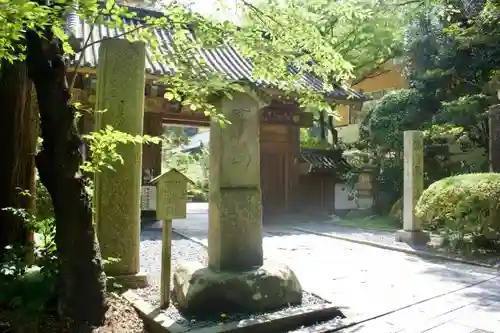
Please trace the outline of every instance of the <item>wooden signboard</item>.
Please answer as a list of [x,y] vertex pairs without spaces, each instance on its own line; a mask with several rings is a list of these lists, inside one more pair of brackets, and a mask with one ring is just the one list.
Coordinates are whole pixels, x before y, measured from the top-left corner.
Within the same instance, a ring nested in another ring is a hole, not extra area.
[[187,193],[187,184],[189,183],[193,184],[192,181],[176,169],[172,169],[151,180],[151,183],[156,185],[156,215],[157,219],[162,220],[181,219],[186,217]]
[[176,169],[172,169],[151,180],[151,183],[156,185],[156,216],[158,220],[163,220],[162,243],[161,285],[160,287],[161,295],[161,308],[168,308],[170,303],[170,286],[171,264],[172,219],[179,219],[186,218],[187,196],[187,187],[188,183],[194,184],[190,179]]
[[154,186],[141,186],[141,210],[144,211],[155,211],[156,209],[156,187]]
[[261,117],[261,122],[269,124],[276,124],[292,126],[303,127],[309,127],[313,125],[313,114],[308,112],[295,111],[291,111],[283,108],[281,109],[268,107],[270,108],[264,108]]

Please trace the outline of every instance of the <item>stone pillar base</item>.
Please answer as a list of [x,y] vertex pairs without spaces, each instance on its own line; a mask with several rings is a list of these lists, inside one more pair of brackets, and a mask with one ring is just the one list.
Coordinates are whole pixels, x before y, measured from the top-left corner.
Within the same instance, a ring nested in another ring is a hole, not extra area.
[[395,240],[399,242],[403,242],[408,244],[411,245],[423,245],[427,244],[430,240],[430,236],[428,232],[422,231],[412,231],[400,230],[396,232]]
[[179,309],[186,313],[202,315],[239,312],[252,313],[276,310],[291,305],[299,305],[302,301],[302,288],[296,276],[288,266],[280,264],[265,263],[262,267],[244,272],[216,272],[196,262],[184,262],[176,266],[173,272],[173,285],[172,300]]
[[148,276],[144,273],[140,272],[133,275],[109,275],[110,278],[112,278],[111,283],[115,283],[126,289],[135,289],[144,288],[149,286]]

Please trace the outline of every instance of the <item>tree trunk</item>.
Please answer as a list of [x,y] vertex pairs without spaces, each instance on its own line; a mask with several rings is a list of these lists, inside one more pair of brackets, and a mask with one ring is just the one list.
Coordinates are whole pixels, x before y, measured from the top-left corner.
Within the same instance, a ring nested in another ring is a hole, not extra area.
[[[32,234],[27,229],[22,219],[2,209],[8,207],[25,209],[33,214],[35,206],[35,164],[34,160],[37,134],[33,127],[35,123],[34,114],[31,105],[32,82],[28,79],[27,69],[24,63],[17,63],[11,64],[5,61],[1,64],[0,91],[0,104],[2,108],[0,126],[0,140],[3,166],[0,178],[0,258],[4,249],[8,244],[15,244],[23,246],[28,246],[27,250],[28,258],[32,257],[30,249],[32,244]],[[28,191],[30,195],[22,193]]]
[[320,139],[324,142],[325,142],[327,138],[326,129],[326,123],[325,118],[326,114],[325,111],[321,110],[323,111],[319,111],[319,117],[320,133]]
[[73,321],[72,332],[83,332],[90,326],[99,326],[103,323],[106,310],[105,299],[105,276],[102,269],[102,259],[93,224],[91,198],[84,187],[88,180],[80,171],[79,167],[84,158],[84,146],[77,130],[75,119],[76,110],[70,102],[70,94],[66,78],[66,71],[61,44],[48,28],[42,38],[32,31],[27,31],[27,60],[29,75],[33,82],[37,94],[40,117],[41,135],[44,144],[36,159],[36,164],[42,182],[46,187],[52,198],[56,222],[56,234],[55,238],[60,261],[61,291],[60,295],[63,314]]
[[334,120],[333,116],[329,115],[328,118],[328,127],[331,133],[332,137],[332,146],[334,147],[337,145],[338,141],[338,132],[335,128],[334,124]]

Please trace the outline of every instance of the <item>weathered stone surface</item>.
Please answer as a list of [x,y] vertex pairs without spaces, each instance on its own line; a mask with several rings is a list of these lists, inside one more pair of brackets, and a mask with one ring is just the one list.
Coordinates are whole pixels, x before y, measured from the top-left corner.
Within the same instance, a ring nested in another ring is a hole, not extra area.
[[172,299],[178,308],[191,313],[206,314],[212,313],[245,312],[253,313],[278,309],[290,305],[300,304],[302,300],[302,288],[295,275],[288,266],[280,264],[266,263],[260,268],[243,272],[216,272],[196,262],[183,262],[175,267],[173,275],[173,286]]
[[144,288],[144,287],[149,285],[149,282],[148,277],[146,274],[139,272],[139,273],[132,275],[117,275],[113,276],[113,280],[109,280],[114,284],[116,284],[123,288],[127,289],[131,289]]
[[[142,151],[142,145],[127,144],[118,147],[118,151],[124,160],[124,164],[114,163],[115,171],[106,169],[96,174],[95,181],[95,215],[98,235],[103,258],[118,258],[118,262],[106,266],[107,273],[113,276],[126,276],[125,280],[136,279],[139,270],[140,220],[140,199]],[[97,82],[97,91],[96,110],[107,110],[96,114],[96,130],[104,129],[108,125],[123,132],[133,135],[143,135],[145,69],[145,43],[133,43],[120,39],[106,39],[101,42],[100,51],[100,59]],[[145,281],[141,276],[137,281]]]
[[490,106],[489,110],[489,130],[490,134],[489,143],[489,164],[491,172],[500,172],[500,148],[499,150],[500,142],[500,104]]
[[395,237],[396,241],[403,242],[413,245],[423,245],[430,241],[430,237],[428,233],[422,231],[421,222],[419,218],[415,215],[415,208],[424,188],[424,177],[423,173],[424,163],[423,157],[424,151],[424,139],[422,131],[404,131],[404,186],[403,209],[403,230],[398,231]]
[[415,207],[423,191],[424,185],[423,166],[423,133],[420,131],[404,131],[404,183],[403,228],[407,231],[421,231],[421,225],[420,221],[415,215]]
[[258,97],[249,90],[244,93],[233,94],[233,99],[223,98],[216,104],[219,110],[230,123],[221,128],[220,124],[215,121],[211,123],[210,138],[210,169],[209,222],[208,249],[210,268],[216,271],[243,271],[259,267],[263,262],[262,237],[262,213],[260,179],[260,151],[259,140],[260,118],[262,103]]

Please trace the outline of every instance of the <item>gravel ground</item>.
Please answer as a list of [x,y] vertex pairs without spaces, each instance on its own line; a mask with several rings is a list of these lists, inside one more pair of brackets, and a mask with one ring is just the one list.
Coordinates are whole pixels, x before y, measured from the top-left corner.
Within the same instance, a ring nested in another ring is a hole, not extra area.
[[326,322],[318,323],[318,324],[306,327],[304,326],[295,330],[293,330],[286,333],[318,333],[331,332],[336,329],[337,329],[345,324],[341,322],[342,318],[340,317],[339,317]]
[[[148,273],[151,279],[151,285],[146,288],[136,290],[137,294],[155,306],[159,306],[159,301],[160,293],[159,289],[160,275],[161,251],[161,230],[148,230],[141,233],[141,267],[143,271]],[[176,308],[172,306],[165,311],[170,318],[176,319],[177,323],[190,329],[210,326],[216,323],[221,323],[245,319],[256,318],[265,318],[267,314],[241,314],[223,315],[219,317],[201,320],[196,318],[186,317],[179,313]],[[197,261],[207,264],[207,259],[206,248],[189,240],[185,239],[174,233],[172,234],[172,266],[181,260]],[[303,306],[326,303],[328,302],[308,292],[303,292]],[[273,313],[284,313],[297,307],[290,307]]]
[[[159,306],[159,299],[160,295],[159,286],[161,275],[161,230],[149,230],[141,232],[141,270],[150,276],[150,286],[146,288],[136,290],[137,294],[147,300],[155,306]],[[206,250],[203,246],[181,237],[173,232],[172,237],[172,266],[174,266],[180,261],[196,261],[207,264],[208,258]]]

